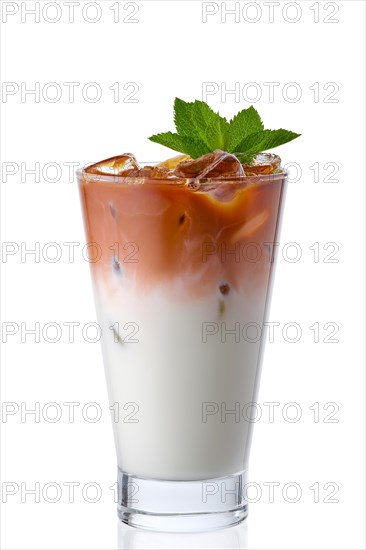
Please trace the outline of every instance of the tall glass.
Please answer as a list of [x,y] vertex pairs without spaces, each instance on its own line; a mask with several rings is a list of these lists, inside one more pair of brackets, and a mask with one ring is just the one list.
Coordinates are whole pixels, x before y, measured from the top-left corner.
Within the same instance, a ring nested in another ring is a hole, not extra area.
[[118,462],[118,514],[121,520],[133,526],[161,530],[204,530],[237,524],[247,516],[246,488],[249,453],[265,337],[265,331],[274,267],[274,258],[285,189],[286,173],[226,180],[181,180],[123,177],[91,168],[78,172],[78,177],[87,239],[96,252],[91,268],[98,319],[102,330],[102,346]]

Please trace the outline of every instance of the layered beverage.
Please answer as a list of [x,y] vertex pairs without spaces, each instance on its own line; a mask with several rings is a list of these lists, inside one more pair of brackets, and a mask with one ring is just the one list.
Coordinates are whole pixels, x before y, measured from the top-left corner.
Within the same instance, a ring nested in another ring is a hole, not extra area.
[[252,427],[251,406],[256,400],[265,336],[265,329],[274,264],[274,255],[285,188],[286,176],[276,155],[263,153],[253,156],[249,165],[223,150],[216,150],[195,159],[182,154],[159,164],[142,167],[130,153],[89,166],[78,174],[87,239],[98,251],[91,266],[98,317],[102,332],[102,343],[119,469],[119,514],[122,520],[133,525],[162,529],[209,528],[235,524],[246,516],[245,487]]

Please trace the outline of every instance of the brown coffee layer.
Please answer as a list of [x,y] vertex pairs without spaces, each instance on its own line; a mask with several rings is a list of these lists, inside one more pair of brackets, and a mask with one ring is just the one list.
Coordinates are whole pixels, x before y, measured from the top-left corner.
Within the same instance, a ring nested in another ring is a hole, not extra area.
[[278,175],[253,178],[253,182],[205,183],[197,190],[192,190],[189,185],[145,180],[129,184],[105,180],[96,181],[80,176],[80,187],[88,242],[93,242],[100,258],[92,264],[93,273],[107,284],[113,276],[113,283],[133,281],[139,291],[144,292],[160,287],[169,292],[179,288],[185,297],[196,297],[205,295],[219,289],[223,295],[233,291],[255,293],[267,285],[270,271],[284,177]]

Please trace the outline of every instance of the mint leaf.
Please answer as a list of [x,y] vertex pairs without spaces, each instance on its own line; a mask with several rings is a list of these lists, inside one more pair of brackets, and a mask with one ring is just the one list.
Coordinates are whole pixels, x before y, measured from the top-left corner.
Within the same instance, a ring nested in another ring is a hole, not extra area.
[[300,135],[284,129],[274,130],[265,130],[257,110],[252,106],[239,112],[229,121],[214,111],[203,101],[186,102],[179,98],[175,98],[174,107],[174,120],[177,133],[167,132],[153,135],[149,139],[172,149],[189,155],[194,159],[213,151],[220,149],[230,153],[240,154],[243,160],[252,162],[255,155],[260,152],[277,147],[294,139]]
[[242,149],[237,147],[243,140],[247,136],[253,133],[261,131],[264,129],[261,119],[256,109],[252,106],[247,109],[242,110],[229,121],[229,136],[227,144],[227,151],[231,152]]
[[170,132],[166,132],[151,136],[149,139],[154,142],[163,145],[172,149],[178,152],[184,153],[191,156],[193,158],[197,158],[211,151],[207,145],[196,138],[195,139],[188,136],[181,135]]
[[271,149],[291,141],[301,135],[284,129],[279,129],[277,130],[262,130],[262,131],[253,133],[247,136],[240,142],[236,148],[239,151],[247,153],[258,153],[268,149]]

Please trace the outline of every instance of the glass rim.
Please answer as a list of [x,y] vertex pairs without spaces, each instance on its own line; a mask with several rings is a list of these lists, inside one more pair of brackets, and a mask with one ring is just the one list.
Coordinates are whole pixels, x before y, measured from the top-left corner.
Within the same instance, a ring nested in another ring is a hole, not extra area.
[[[147,176],[121,176],[117,174],[97,173],[91,173],[86,170],[96,163],[91,163],[75,171],[80,184],[85,183],[122,185],[126,185],[130,186],[134,185],[138,186],[145,185],[165,185],[181,187],[188,187],[192,189],[198,188],[202,185],[218,186],[227,183],[246,185],[252,185],[269,184],[281,180],[286,180],[289,172],[284,169],[280,172],[269,174],[262,174],[247,176],[232,177],[200,178],[185,178],[181,177],[169,178],[159,178]],[[141,167],[145,165],[153,166],[153,162],[140,162]]]

